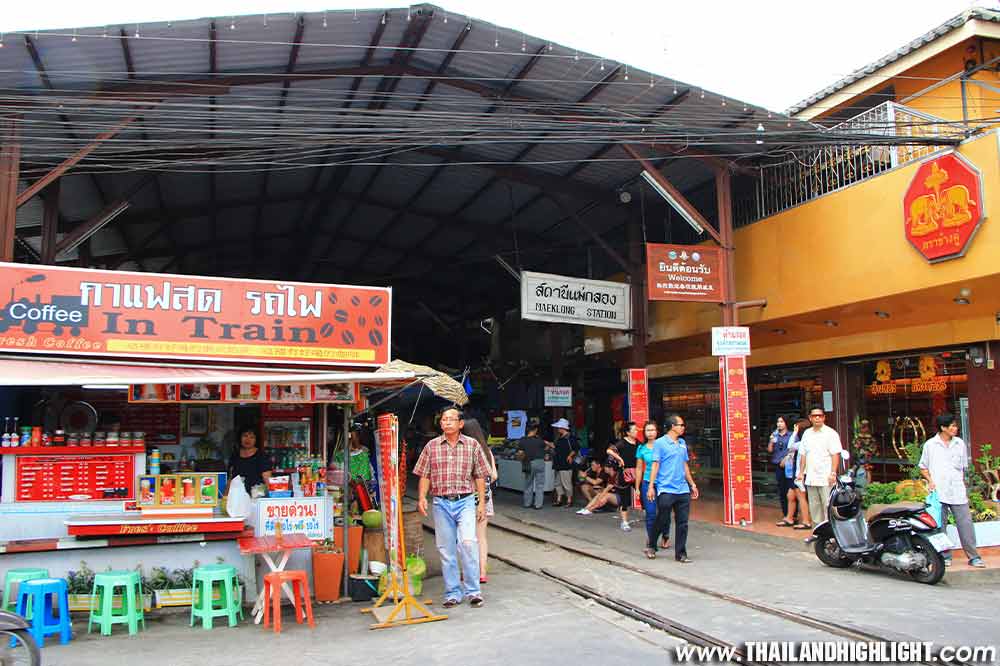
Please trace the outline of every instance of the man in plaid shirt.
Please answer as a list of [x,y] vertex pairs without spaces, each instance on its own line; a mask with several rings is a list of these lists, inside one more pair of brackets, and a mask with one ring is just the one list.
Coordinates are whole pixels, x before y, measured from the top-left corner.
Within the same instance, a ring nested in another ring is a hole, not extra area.
[[[414,474],[420,477],[418,496],[418,510],[426,517],[428,508],[427,493],[432,495],[437,549],[439,550],[445,589],[444,607],[450,608],[461,603],[463,596],[468,597],[472,607],[480,607],[483,603],[479,581],[480,566],[476,523],[485,519],[485,475],[488,468],[483,451],[476,439],[460,434],[464,424],[463,415],[456,406],[444,410],[440,415],[440,424],[443,435],[429,441],[425,446],[414,468]],[[459,559],[462,575],[460,580]]]

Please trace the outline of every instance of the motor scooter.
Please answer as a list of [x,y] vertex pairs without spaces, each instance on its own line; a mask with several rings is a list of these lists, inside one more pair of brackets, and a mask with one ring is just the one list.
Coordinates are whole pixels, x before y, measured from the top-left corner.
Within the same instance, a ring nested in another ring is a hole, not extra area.
[[[922,502],[901,502],[889,505],[874,505],[865,512],[862,508],[862,496],[855,486],[855,477],[864,460],[860,460],[845,473],[838,475],[836,484],[831,492],[828,505],[828,520],[818,523],[808,541],[814,543],[815,552],[820,561],[830,567],[845,568],[855,563],[866,564],[906,574],[914,581],[932,585],[938,583],[945,573],[945,561],[940,553],[951,546],[950,539],[941,530]],[[849,460],[849,453],[843,452],[844,461]]]
[[22,616],[0,609],[0,666],[41,666],[41,659],[40,652],[34,638],[29,631],[30,624]]

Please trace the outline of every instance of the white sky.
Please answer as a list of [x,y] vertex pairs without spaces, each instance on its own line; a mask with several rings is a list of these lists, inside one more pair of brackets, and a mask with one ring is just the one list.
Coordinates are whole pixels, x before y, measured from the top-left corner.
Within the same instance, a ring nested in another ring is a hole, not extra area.
[[[452,13],[467,15],[637,67],[774,110],[782,110],[856,69],[895,49],[973,5],[998,7],[998,0],[838,0],[819,2],[815,0],[613,0],[451,0],[437,4]],[[166,2],[138,2],[134,0],[6,0],[0,15],[0,31],[7,32],[137,23],[249,14],[385,7],[385,2],[338,3],[334,0],[177,0]]]

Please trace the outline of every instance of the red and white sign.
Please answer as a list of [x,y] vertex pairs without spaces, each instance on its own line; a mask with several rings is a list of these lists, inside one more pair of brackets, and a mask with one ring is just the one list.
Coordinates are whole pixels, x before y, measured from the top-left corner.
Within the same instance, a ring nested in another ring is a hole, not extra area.
[[400,512],[401,488],[406,479],[400,476],[405,473],[405,466],[400,466],[399,426],[397,417],[392,412],[377,417],[376,443],[379,465],[380,496],[383,510],[383,538],[390,565],[397,570],[405,566],[405,555],[401,538]]
[[15,464],[16,502],[45,502],[111,500],[119,502],[136,498],[135,483],[137,471],[135,467],[135,455],[43,455],[37,456],[19,455],[12,459]]
[[384,288],[188,276],[0,263],[0,351],[105,356],[360,366],[378,366],[390,361],[391,289]]
[[332,537],[332,521],[329,513],[330,503],[328,497],[301,497],[299,498],[262,498],[257,501],[257,509],[255,531],[255,536],[272,536],[276,534],[276,525],[281,524],[283,534],[303,534],[312,539],[324,539]]
[[722,249],[717,247],[661,244],[646,244],[648,299],[653,301],[724,302],[723,290]]
[[638,369],[628,369],[629,420],[635,422],[639,429],[638,441],[644,441],[643,426],[649,417],[648,374],[645,368]]
[[722,398],[720,402],[723,431],[723,460],[724,520],[726,524],[748,524],[753,522],[753,500],[750,441],[749,404],[745,357],[733,356],[719,358]]
[[979,226],[985,218],[981,173],[973,164],[957,153],[951,152],[923,162],[914,175],[903,199],[904,226],[906,238],[924,258],[933,263],[963,256]]

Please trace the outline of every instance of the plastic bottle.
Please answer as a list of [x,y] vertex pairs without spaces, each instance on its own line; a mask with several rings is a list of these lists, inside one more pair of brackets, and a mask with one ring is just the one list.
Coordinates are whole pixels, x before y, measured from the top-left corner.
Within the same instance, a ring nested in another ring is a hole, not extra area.
[[156,475],[160,474],[160,450],[157,448],[153,448],[150,454],[149,461],[149,473],[152,475]]

